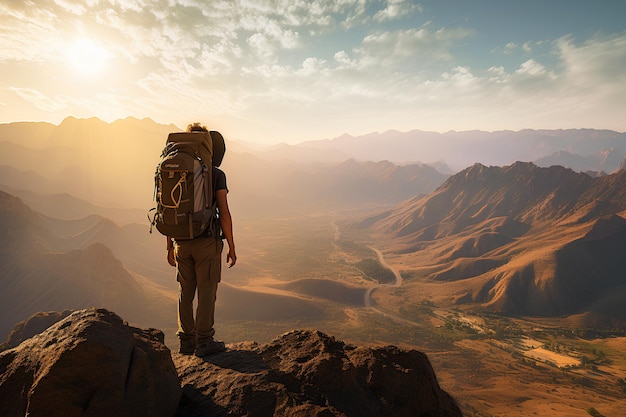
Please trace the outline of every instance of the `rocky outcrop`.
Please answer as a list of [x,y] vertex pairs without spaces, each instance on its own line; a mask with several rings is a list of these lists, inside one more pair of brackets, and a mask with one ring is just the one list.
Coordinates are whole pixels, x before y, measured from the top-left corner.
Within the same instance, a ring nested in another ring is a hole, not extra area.
[[142,416],[197,417],[211,416],[284,417],[461,416],[461,412],[451,397],[440,388],[427,356],[415,350],[403,350],[392,346],[367,348],[348,345],[318,331],[291,331],[264,345],[248,342],[228,345],[228,351],[202,358],[171,353],[163,344],[163,334],[155,329],[143,330],[131,327],[115,314],[103,309],[79,310],[64,318],[65,313],[41,313],[18,325],[16,329],[34,329],[34,325],[57,318],[62,320],[10,350],[0,353],[0,417]]
[[228,351],[201,359],[191,356],[173,355],[181,380],[183,395],[177,417],[212,416],[359,416],[461,416],[461,412],[451,397],[439,387],[433,370],[426,356],[422,352],[402,350],[392,346],[372,348],[356,347],[345,344],[318,331],[291,331],[266,344],[258,345],[251,342],[231,345]]
[[115,416],[124,417],[139,416],[170,417],[175,414],[181,392],[177,375],[169,350],[163,343],[164,337],[162,332],[153,329],[143,330],[131,327],[118,316],[106,310],[94,308],[75,312],[43,332],[0,354],[0,415],[4,417],[32,417]]
[[24,341],[40,333],[67,316],[73,311],[70,310],[65,310],[62,312],[58,312],[54,311],[50,312],[39,312],[35,314],[28,319],[18,323],[10,333],[6,342],[0,344],[0,352],[17,346]]

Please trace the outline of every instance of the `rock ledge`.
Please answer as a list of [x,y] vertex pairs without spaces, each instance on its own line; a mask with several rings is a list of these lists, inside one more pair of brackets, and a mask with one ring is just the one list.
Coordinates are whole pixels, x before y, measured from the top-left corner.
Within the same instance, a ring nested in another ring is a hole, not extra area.
[[452,398],[439,387],[432,367],[424,354],[415,350],[405,351],[392,346],[376,348],[351,347],[319,331],[291,331],[266,344],[245,343],[229,345],[229,351],[201,359],[174,353],[173,358],[181,380],[183,394],[177,417],[216,416],[320,416],[353,416],[357,417],[378,416],[462,416],[461,412]]
[[118,416],[172,417],[175,413],[182,392],[169,350],[163,343],[163,333],[155,329],[143,330],[131,327],[118,316],[106,310],[93,308],[74,312],[41,333],[0,354],[0,417],[31,417]]

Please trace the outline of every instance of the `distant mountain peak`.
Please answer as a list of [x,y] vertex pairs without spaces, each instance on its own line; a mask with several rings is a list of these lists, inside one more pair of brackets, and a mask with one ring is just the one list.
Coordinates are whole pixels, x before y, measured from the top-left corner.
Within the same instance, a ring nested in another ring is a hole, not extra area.
[[[545,168],[538,167],[532,163],[519,161],[509,166],[486,166],[480,163],[476,163],[448,179],[430,195],[416,201],[408,201],[382,222],[384,230],[392,231],[399,236],[406,236],[431,225],[459,222],[466,225],[477,224],[490,218],[509,217],[525,223],[531,223],[535,220],[554,221],[571,215],[579,208],[588,215],[597,215],[608,214],[622,203],[619,196],[624,193],[620,178],[615,175],[595,178],[560,166]],[[612,204],[607,202],[616,199]]]

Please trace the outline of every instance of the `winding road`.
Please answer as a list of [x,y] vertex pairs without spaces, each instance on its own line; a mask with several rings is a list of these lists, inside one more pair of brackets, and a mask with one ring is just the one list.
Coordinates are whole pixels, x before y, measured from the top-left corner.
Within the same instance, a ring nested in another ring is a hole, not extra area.
[[377,289],[384,287],[394,287],[398,288],[402,286],[403,280],[398,270],[387,263],[381,251],[373,247],[370,247],[377,255],[380,264],[393,272],[395,279],[394,283],[384,284],[378,284],[367,289],[364,296],[365,307],[370,309],[397,322],[407,324],[418,327],[422,327],[420,323],[404,318],[396,314],[382,310],[374,305],[372,301],[372,293]]
[[395,279],[394,283],[390,284],[379,284],[375,286],[368,288],[365,294],[364,298],[365,306],[371,309],[371,295],[374,290],[381,287],[385,286],[400,287],[402,284],[402,278],[399,272],[388,264],[385,259],[381,251],[373,247],[368,247],[371,249],[377,254],[378,260],[381,265],[385,268],[391,270],[394,275]]
[[[385,311],[375,306],[372,300],[372,295],[375,290],[384,287],[394,287],[398,288],[402,286],[403,280],[398,270],[397,270],[386,262],[382,253],[379,249],[370,246],[369,248],[375,252],[378,258],[379,263],[385,268],[389,269],[394,274],[395,280],[393,283],[375,285],[367,289],[364,295],[364,303],[365,307],[397,322],[418,327],[422,326],[420,323],[404,318],[394,313]],[[333,244],[338,247],[336,242],[340,239],[340,231],[335,218],[333,217],[331,224],[333,231]]]

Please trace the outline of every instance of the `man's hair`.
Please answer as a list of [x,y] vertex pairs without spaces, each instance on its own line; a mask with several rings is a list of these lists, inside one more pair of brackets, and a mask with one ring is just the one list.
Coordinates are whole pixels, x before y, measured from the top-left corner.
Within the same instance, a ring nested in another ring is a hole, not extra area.
[[187,127],[187,132],[208,132],[208,130],[206,126],[201,125],[201,123],[197,122],[195,123],[189,124]]

